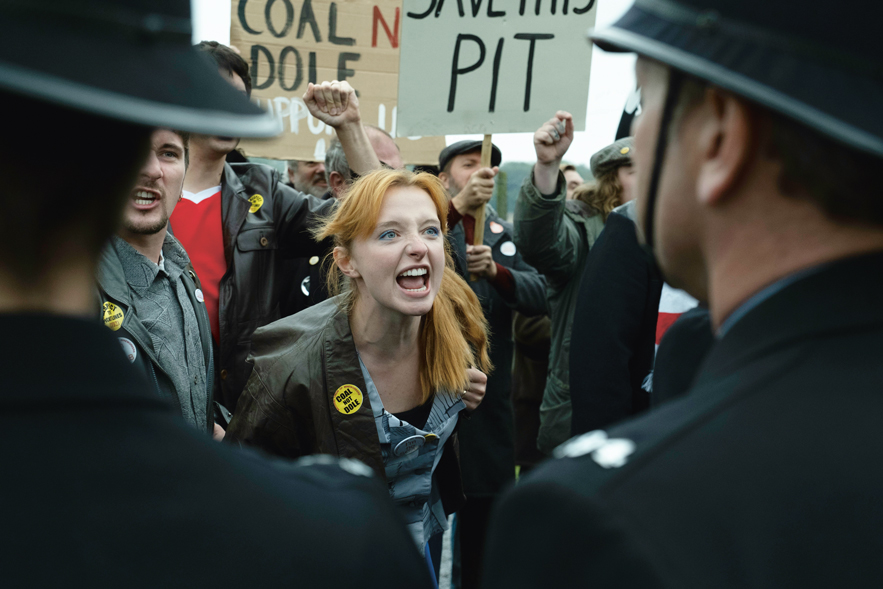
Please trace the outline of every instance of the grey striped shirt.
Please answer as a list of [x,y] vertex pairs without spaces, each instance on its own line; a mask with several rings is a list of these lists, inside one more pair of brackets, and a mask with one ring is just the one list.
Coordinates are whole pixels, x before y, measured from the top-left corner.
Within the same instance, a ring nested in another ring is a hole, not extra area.
[[466,407],[459,395],[443,391],[435,394],[431,411],[424,427],[419,429],[386,411],[371,377],[360,358],[360,365],[375,419],[391,499],[404,516],[410,532],[421,551],[431,537],[447,529],[447,521],[442,507],[440,495],[432,475],[441,457],[446,442],[455,428],[459,412]]

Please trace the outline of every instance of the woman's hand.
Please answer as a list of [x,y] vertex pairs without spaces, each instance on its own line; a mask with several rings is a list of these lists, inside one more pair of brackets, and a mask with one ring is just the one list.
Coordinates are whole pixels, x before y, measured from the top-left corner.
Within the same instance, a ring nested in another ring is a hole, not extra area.
[[482,401],[486,393],[487,379],[487,375],[475,368],[468,368],[467,373],[470,381],[468,387],[464,392],[462,398],[468,410],[474,411]]

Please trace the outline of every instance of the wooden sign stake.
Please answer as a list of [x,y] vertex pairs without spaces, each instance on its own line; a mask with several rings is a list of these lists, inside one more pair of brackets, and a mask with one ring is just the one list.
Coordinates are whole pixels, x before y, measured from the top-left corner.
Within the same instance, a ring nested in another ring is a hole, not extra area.
[[[477,212],[475,216],[474,236],[473,245],[482,245],[483,241],[485,221],[485,206],[482,206]],[[492,134],[485,134],[483,140],[481,154],[481,168],[487,168],[491,167],[492,155]],[[480,279],[476,274],[470,274],[470,280],[474,282]]]

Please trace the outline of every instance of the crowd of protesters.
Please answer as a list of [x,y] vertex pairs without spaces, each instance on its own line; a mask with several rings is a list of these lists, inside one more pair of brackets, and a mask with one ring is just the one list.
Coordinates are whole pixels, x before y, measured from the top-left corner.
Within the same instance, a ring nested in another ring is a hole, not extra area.
[[[443,148],[433,171],[409,171],[392,136],[362,122],[358,94],[347,81],[309,83],[303,101],[311,114],[336,132],[323,161],[291,161],[283,175],[236,152],[240,136],[271,136],[274,122],[251,102],[249,64],[234,50],[216,42],[188,43],[189,7],[169,1],[151,9],[131,0],[110,16],[90,0],[73,27],[61,3],[0,8],[6,38],[0,51],[0,89],[7,111],[27,123],[90,146],[46,176],[34,154],[45,148],[45,133],[29,131],[3,142],[0,232],[0,322],[3,344],[0,432],[4,475],[0,495],[10,509],[0,543],[0,573],[9,586],[173,586],[438,587],[443,571],[456,589],[534,587],[881,586],[883,389],[883,203],[872,182],[883,156],[883,123],[871,105],[883,98],[880,36],[868,25],[818,12],[798,21],[751,0],[637,2],[621,21],[591,37],[602,49],[635,52],[643,109],[632,130],[591,156],[591,179],[565,160],[575,135],[572,114],[559,110],[533,134],[536,160],[518,195],[512,223],[491,206],[503,153],[466,139]],[[764,30],[793,42],[768,43]]]

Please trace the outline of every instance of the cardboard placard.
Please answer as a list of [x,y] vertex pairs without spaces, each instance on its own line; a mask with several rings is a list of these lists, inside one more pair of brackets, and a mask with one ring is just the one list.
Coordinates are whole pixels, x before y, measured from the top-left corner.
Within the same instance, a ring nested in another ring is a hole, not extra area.
[[[277,159],[324,160],[325,150],[333,136],[333,130],[320,121],[310,116],[302,99],[308,83],[345,79],[357,90],[364,123],[377,126],[396,136],[399,33],[402,15],[400,0],[232,0],[231,44],[237,47],[250,66],[253,85],[252,97],[279,118],[283,128],[281,136],[268,140],[243,140],[240,145],[246,155]],[[446,144],[443,137],[403,137],[396,140],[406,164],[437,164],[439,154]]]
[[586,36],[587,30],[594,25],[597,0],[404,0],[399,89],[398,130],[403,134],[501,133],[534,131],[559,110],[565,110],[573,114],[576,131],[585,129],[592,47]]

